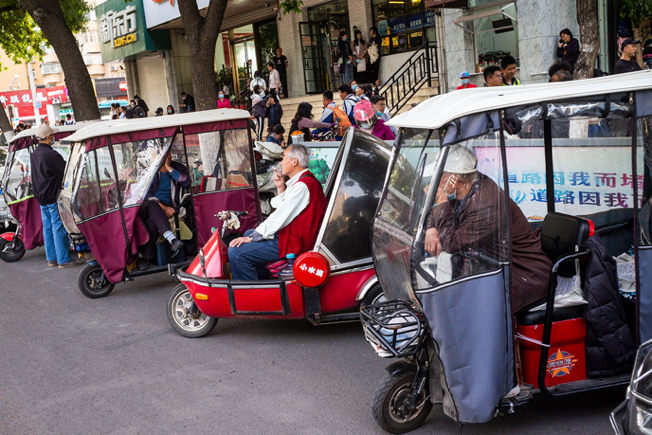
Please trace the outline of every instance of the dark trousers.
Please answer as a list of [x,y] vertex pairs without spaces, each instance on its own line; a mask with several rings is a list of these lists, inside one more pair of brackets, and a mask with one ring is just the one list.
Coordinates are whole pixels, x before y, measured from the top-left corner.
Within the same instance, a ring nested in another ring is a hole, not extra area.
[[378,58],[375,63],[369,63],[367,67],[368,69],[368,75],[369,83],[374,84],[378,80],[379,76],[379,74],[380,58]]
[[284,98],[288,98],[289,96],[289,94],[287,84],[287,73],[282,73],[281,75],[280,73],[282,89],[282,93],[284,96]]
[[146,200],[141,205],[138,214],[147,229],[150,236],[148,242],[138,247],[144,258],[153,258],[156,252],[155,248],[159,235],[163,235],[166,231],[171,231],[171,227],[168,219],[163,210],[158,203]]

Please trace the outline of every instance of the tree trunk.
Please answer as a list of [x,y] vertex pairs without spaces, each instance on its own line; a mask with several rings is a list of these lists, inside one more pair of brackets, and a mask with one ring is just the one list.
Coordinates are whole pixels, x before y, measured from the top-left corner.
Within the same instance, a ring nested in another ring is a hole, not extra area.
[[207,13],[204,19],[199,13],[196,0],[178,0],[178,5],[191,56],[191,66],[193,93],[197,110],[208,110],[217,108],[217,98],[215,90],[215,71],[214,67],[215,57],[215,47],[222,23],[228,0],[210,0]]
[[29,13],[39,27],[57,55],[65,76],[65,81],[72,104],[76,121],[99,120],[100,116],[97,100],[91,79],[76,41],[75,37],[66,23],[64,16],[58,1],[48,0],[16,0],[20,7]]
[[575,80],[592,78],[593,76],[595,65],[599,52],[599,38],[598,17],[597,4],[595,0],[576,0],[577,18],[580,31],[580,54],[574,68],[573,76]]
[[[641,68],[645,68],[642,56],[642,52],[643,48],[642,44],[637,44],[637,48],[636,59],[637,62]],[[642,41],[644,44],[645,40],[644,38],[643,40],[643,33],[640,28],[635,28],[633,29],[634,35],[634,39],[637,40]]]
[[5,134],[5,138],[9,139],[8,131],[9,132],[13,132],[12,126],[4,107],[0,103],[0,126]]

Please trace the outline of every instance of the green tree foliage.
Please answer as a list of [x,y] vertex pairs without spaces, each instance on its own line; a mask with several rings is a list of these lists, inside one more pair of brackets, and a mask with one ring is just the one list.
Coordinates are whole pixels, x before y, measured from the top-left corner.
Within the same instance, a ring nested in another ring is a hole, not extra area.
[[630,18],[633,28],[638,28],[641,26],[642,22],[652,17],[652,0],[623,0],[620,7],[620,16],[623,18]]
[[[27,12],[21,9],[15,0],[0,0],[0,46],[10,59],[16,63],[28,61],[35,57],[42,59],[44,46],[49,44],[39,28]],[[60,0],[59,2],[67,23],[72,33],[77,33],[85,30],[87,22],[87,15],[94,7],[84,0]],[[0,63],[0,68],[4,69]]]

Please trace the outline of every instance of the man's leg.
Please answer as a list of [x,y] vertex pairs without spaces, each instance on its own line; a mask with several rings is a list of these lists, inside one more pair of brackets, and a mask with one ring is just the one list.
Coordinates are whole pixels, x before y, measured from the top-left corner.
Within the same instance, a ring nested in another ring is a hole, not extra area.
[[[184,245],[173,233],[168,219],[164,212],[158,203],[151,201],[144,201],[141,205],[139,212],[139,214],[144,221],[149,220],[154,225],[156,232],[164,237],[170,244],[174,255]],[[155,236],[151,234],[150,239]]]
[[56,250],[52,232],[52,227],[50,221],[50,214],[47,206],[40,205],[43,228],[44,242],[46,258],[49,263],[56,262],[57,260]]
[[278,239],[247,243],[235,248],[228,248],[228,256],[232,275],[234,280],[258,280],[258,267],[272,261],[279,260],[278,243]]
[[68,234],[60,218],[57,206],[56,204],[50,204],[48,206],[52,228],[52,235],[56,251],[56,255],[57,263],[60,265],[71,262],[71,259],[69,254],[70,248],[70,244]]

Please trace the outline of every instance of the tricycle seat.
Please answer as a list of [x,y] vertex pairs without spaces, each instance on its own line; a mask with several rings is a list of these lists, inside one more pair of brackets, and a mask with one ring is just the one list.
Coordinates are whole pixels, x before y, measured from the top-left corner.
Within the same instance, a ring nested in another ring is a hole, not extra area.
[[[542,249],[554,263],[562,256],[576,252],[578,246],[582,245],[593,233],[592,229],[593,223],[589,220],[581,217],[555,212],[550,212],[546,216],[542,224],[540,234],[540,240]],[[575,275],[575,268],[573,262],[567,262],[561,265],[558,275],[567,277]]]
[[278,278],[279,273],[285,268],[287,264],[287,260],[285,259],[281,259],[271,262],[265,264],[267,265],[265,265],[269,272],[271,277],[276,278]]

